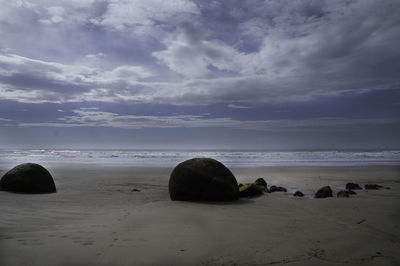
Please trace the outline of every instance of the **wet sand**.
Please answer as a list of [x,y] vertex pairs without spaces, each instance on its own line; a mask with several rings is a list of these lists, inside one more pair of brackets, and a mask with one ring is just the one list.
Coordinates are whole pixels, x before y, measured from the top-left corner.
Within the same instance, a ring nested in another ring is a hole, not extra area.
[[[230,203],[179,202],[171,201],[168,194],[168,181],[171,168],[140,168],[70,165],[59,167],[47,167],[54,177],[58,190],[56,194],[29,195],[0,192],[0,265],[223,265],[400,265],[400,168],[396,166],[341,167],[272,167],[231,169],[238,181],[243,183],[253,181],[258,177],[264,177],[268,184],[287,187],[292,191],[299,189],[309,196],[322,186],[330,185],[335,193],[348,182],[380,184],[391,189],[357,191],[357,195],[347,198],[310,199],[293,197],[290,193],[277,192],[250,199],[243,199]],[[0,176],[4,174],[7,169],[0,169]]]

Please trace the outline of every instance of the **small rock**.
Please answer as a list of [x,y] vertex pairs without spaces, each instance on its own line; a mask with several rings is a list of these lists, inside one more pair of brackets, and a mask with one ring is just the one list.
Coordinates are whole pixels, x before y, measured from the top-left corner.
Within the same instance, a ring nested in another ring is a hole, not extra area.
[[135,188],[135,189],[130,190],[133,192],[140,192],[141,190]]
[[272,192],[278,192],[276,191],[281,192],[287,192],[287,189],[283,187],[279,186],[273,186],[275,185],[271,186],[269,191]]
[[315,194],[315,198],[322,198],[333,197],[332,191],[330,187],[331,186],[323,186],[325,187],[321,187]]
[[366,220],[367,219],[363,219],[359,221],[358,220],[357,224],[360,224],[365,222]]
[[344,197],[348,198],[350,194],[349,192],[345,190],[342,190],[338,192],[337,195],[338,198],[344,198]]
[[293,195],[293,196],[298,197],[302,197],[305,195],[300,191],[296,191]]
[[346,184],[346,188],[347,190],[358,189],[362,189],[359,185],[359,184],[349,182],[349,183]]
[[258,185],[265,186],[263,187],[267,188],[267,182],[261,177],[259,178],[257,178],[254,183]]
[[251,184],[246,184],[242,185],[239,189],[239,197],[254,197],[262,195],[264,190],[266,189],[262,186],[258,185],[254,183],[249,183]]
[[349,194],[350,195],[356,195],[357,193],[356,192],[351,190],[347,190],[347,191]]
[[376,184],[366,184],[365,187],[366,190],[376,190],[380,188],[382,188],[384,187]]

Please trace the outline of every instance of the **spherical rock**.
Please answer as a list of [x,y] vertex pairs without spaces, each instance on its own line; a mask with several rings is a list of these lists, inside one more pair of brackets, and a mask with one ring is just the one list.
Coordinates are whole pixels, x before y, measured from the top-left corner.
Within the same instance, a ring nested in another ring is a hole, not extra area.
[[30,163],[25,163],[17,166],[10,170],[1,178],[0,183],[0,190],[22,193],[51,193],[56,192],[56,189],[54,181],[51,175],[45,168],[38,164]]
[[194,158],[181,163],[172,171],[169,182],[169,192],[171,200],[195,201],[199,200],[214,201],[228,201],[237,200],[239,197],[239,189],[238,184],[232,172],[221,163],[216,160],[209,158]]
[[304,197],[304,194],[300,191],[296,191],[293,195],[293,196],[298,197]]
[[323,186],[325,187],[321,187],[315,194],[315,198],[324,198],[331,197],[333,196],[332,191],[330,187],[331,186]]

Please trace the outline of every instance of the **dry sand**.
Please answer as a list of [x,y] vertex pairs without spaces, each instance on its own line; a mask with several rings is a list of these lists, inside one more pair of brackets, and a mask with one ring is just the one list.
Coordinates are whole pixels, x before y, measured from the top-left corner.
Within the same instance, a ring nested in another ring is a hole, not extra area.
[[[60,167],[49,167],[58,188],[57,194],[29,195],[0,192],[0,265],[38,265],[42,266],[51,265],[400,265],[400,167],[388,166],[348,167],[277,167],[232,169],[239,183],[252,181],[257,177],[264,177],[270,185],[280,185],[292,189],[299,189],[311,195],[321,185],[330,185],[334,190],[348,182],[367,183],[378,183],[392,188],[373,191],[358,191],[357,195],[350,198],[311,199],[294,197],[288,193],[277,192],[251,199],[242,199],[233,203],[172,202],[168,197],[168,181],[171,168],[133,168],[72,165]],[[4,174],[6,169],[0,169],[0,175]]]

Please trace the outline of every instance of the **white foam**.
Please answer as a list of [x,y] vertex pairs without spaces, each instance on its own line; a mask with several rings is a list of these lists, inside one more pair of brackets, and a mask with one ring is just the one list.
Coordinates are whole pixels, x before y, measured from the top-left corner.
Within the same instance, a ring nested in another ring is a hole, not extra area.
[[51,164],[80,163],[91,164],[145,166],[162,167],[172,167],[185,160],[195,157],[211,157],[216,159],[231,167],[236,167],[279,166],[293,166],[297,165],[304,166],[325,166],[335,165],[339,166],[356,165],[400,165],[400,150],[366,151],[340,151],[336,150],[326,151],[231,151],[224,150],[220,151],[213,150],[207,151],[168,151],[164,150],[160,151],[154,150],[54,150],[36,149],[34,150],[0,150],[0,166],[26,162],[33,162]]

